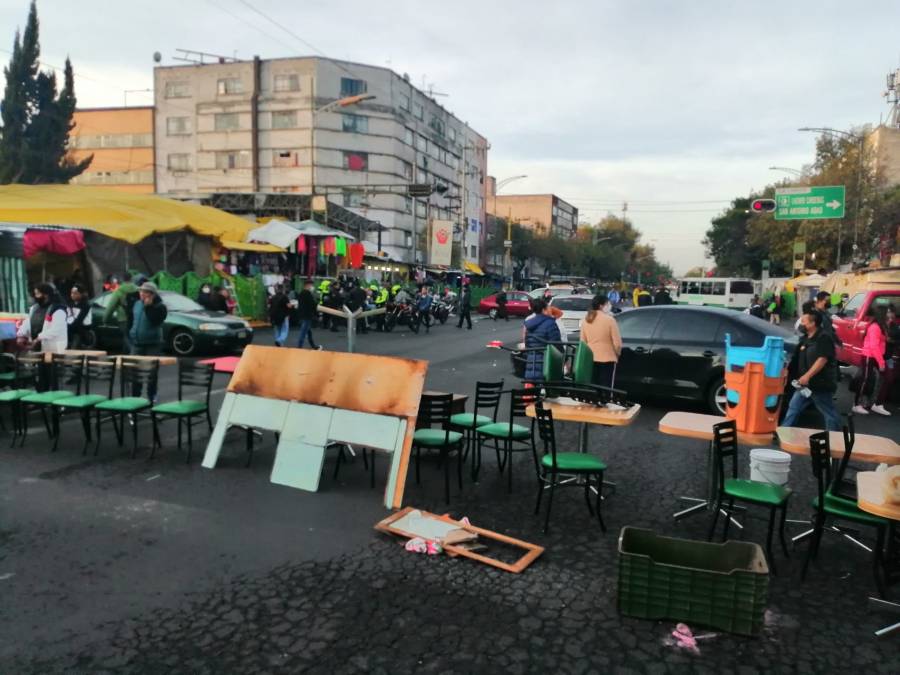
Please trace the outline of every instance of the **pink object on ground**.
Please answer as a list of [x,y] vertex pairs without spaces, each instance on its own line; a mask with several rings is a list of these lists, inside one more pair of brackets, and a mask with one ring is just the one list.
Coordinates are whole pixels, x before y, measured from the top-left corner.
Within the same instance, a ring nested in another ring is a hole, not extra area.
[[203,360],[198,363],[205,364],[213,364],[215,372],[233,374],[241,357],[233,356],[223,356],[225,357],[220,357]]

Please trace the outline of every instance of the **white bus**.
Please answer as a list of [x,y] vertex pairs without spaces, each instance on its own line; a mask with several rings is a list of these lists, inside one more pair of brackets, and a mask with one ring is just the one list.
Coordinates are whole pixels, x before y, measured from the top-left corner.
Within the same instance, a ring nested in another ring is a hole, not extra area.
[[680,304],[714,306],[742,310],[749,307],[755,291],[753,280],[742,278],[697,278],[683,278],[679,285],[676,302]]

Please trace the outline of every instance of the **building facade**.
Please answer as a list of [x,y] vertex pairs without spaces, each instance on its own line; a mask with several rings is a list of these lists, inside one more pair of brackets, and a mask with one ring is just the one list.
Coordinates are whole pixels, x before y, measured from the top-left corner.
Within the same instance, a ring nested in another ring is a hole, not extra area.
[[77,162],[93,154],[93,159],[86,171],[72,180],[73,184],[96,185],[135,193],[154,193],[154,171],[153,106],[141,107],[77,109],[72,117],[75,125],[71,132],[69,145],[72,158]]
[[[183,196],[221,192],[297,193],[321,195],[385,226],[380,248],[395,258],[410,262],[425,262],[426,224],[429,218],[454,221],[456,241],[464,261],[479,262],[484,234],[488,141],[404,78],[389,69],[316,57],[304,57],[156,67],[154,74],[157,191],[162,195]],[[406,186],[413,183],[447,187],[428,198],[414,199],[406,195]],[[360,97],[346,106],[348,97]]]
[[552,234],[568,239],[576,236],[578,223],[578,209],[554,194],[526,195],[501,195],[491,194],[488,199],[488,211],[497,217],[507,219],[535,232],[538,236],[548,236]]

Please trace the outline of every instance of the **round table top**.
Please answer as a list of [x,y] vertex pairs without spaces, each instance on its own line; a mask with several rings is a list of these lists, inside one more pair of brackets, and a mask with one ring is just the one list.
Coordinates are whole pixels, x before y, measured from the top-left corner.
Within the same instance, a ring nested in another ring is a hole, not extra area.
[[[856,474],[858,496],[857,502],[860,509],[869,513],[893,520],[900,520],[900,504],[887,503],[884,497],[882,483],[885,478],[883,472],[860,472]],[[854,449],[853,457],[857,456]]]
[[[714,438],[713,425],[726,421],[728,418],[716,415],[678,411],[674,411],[666,414],[659,422],[659,431],[664,434],[710,441]],[[740,444],[748,445],[775,446],[772,434],[750,434],[743,432],[738,432],[738,440]]]
[[[853,446],[851,460],[875,463],[900,464],[900,446],[890,438],[866,434],[856,434]],[[778,427],[777,432],[781,448],[789,453],[804,455],[809,455],[809,437],[820,430],[791,427]],[[829,435],[829,444],[832,456],[836,458],[844,457],[844,441],[842,432],[831,431]]]

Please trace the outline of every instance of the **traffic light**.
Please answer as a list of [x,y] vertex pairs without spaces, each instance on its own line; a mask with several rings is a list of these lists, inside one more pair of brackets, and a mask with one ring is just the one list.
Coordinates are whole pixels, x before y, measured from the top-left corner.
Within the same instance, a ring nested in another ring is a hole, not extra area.
[[776,210],[776,201],[773,199],[754,199],[751,204],[751,213],[758,214],[772,212]]

